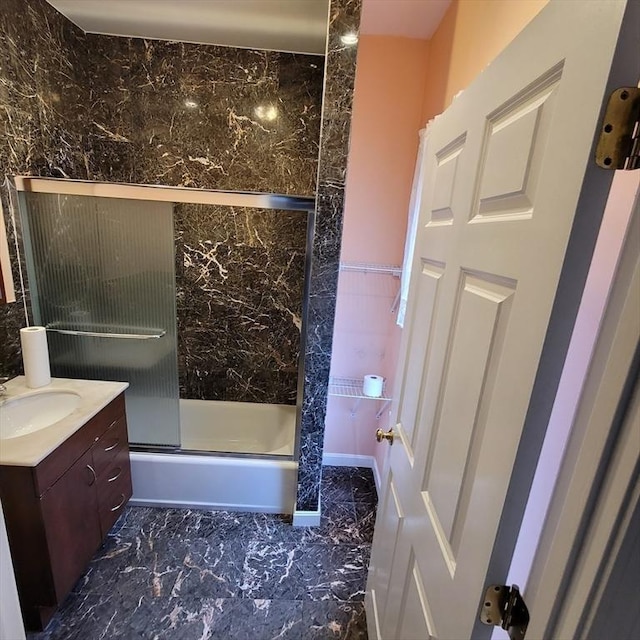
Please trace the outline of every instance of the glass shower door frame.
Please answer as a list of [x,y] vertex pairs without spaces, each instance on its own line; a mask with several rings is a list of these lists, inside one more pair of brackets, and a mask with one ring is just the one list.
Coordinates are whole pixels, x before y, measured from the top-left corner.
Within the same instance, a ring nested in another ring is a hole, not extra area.
[[[299,458],[301,410],[304,379],[305,328],[307,324],[311,268],[311,258],[315,232],[315,198],[254,192],[224,191],[162,186],[99,182],[53,178],[41,178],[25,176],[14,176],[14,184],[17,192],[67,195],[158,202],[215,205],[261,209],[272,209],[307,212],[307,240],[306,244],[298,373],[294,459]],[[117,336],[123,339],[157,339],[161,337],[160,333],[139,334],[135,333],[126,334],[122,333]],[[70,335],[79,335],[98,334],[102,332],[82,332],[49,327],[49,331]],[[29,299],[25,302],[28,318],[32,321],[38,322],[39,318],[35,317]],[[20,249],[24,256],[24,236],[27,229],[23,229],[23,233],[18,234]],[[115,338],[115,334],[109,333],[108,337]],[[35,283],[31,283],[31,287],[35,289]]]

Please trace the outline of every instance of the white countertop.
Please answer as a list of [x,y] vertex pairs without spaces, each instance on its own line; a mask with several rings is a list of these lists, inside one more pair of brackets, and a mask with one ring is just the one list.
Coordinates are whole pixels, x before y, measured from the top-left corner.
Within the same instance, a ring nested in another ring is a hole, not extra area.
[[0,413],[4,402],[15,397],[44,391],[63,390],[73,391],[81,397],[80,404],[72,413],[55,423],[38,431],[14,438],[0,439],[0,464],[18,466],[36,466],[63,442],[130,385],[125,382],[117,382],[53,378],[49,385],[35,389],[27,388],[24,376],[19,376],[4,384],[6,391],[0,401]]

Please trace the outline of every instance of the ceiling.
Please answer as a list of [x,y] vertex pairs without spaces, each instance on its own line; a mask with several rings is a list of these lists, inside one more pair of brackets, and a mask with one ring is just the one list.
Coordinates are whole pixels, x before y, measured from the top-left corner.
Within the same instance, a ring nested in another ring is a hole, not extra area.
[[86,32],[222,45],[238,47],[307,53],[324,54],[329,0],[47,0],[59,11]]
[[360,28],[360,33],[371,35],[391,35],[422,39],[430,39],[438,26],[452,0],[363,0],[363,4]]
[[[324,54],[329,0],[48,0],[48,2],[86,32],[251,48],[315,54]],[[360,32],[364,34],[401,36],[426,39],[430,38],[441,20],[451,0],[363,0],[362,18]]]

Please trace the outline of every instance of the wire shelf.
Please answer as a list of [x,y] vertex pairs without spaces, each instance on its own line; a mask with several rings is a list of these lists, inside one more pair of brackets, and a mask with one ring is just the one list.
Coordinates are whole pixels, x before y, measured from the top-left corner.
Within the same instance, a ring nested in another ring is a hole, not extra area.
[[[398,282],[402,274],[402,266],[368,263],[340,263],[340,269],[341,275],[338,287],[338,295],[355,295],[374,299],[388,297],[389,301],[385,303],[393,314],[397,310],[400,296],[400,290]],[[369,278],[369,276],[390,276],[395,279],[377,277]],[[367,315],[372,318],[376,313],[377,309]]]
[[377,397],[366,396],[363,392],[363,378],[358,378],[330,377],[329,384],[329,395],[334,396],[373,400],[391,401],[391,398],[385,395],[386,380],[383,384],[383,392],[381,396]]
[[348,271],[364,273],[368,273],[398,277],[400,277],[402,273],[402,267],[395,265],[385,265],[369,263],[340,263],[340,272]]

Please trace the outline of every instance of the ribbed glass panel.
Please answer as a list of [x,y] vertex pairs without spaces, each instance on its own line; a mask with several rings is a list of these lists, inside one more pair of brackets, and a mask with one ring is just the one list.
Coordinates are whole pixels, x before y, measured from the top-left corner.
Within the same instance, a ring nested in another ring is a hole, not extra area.
[[[27,251],[27,264],[35,324],[47,325],[52,374],[61,377],[126,381],[131,384],[127,394],[127,413],[130,441],[134,443],[179,446],[179,422],[173,225],[171,203],[22,192],[21,208]],[[85,334],[67,335],[53,330],[105,333],[113,337],[98,337]]]

